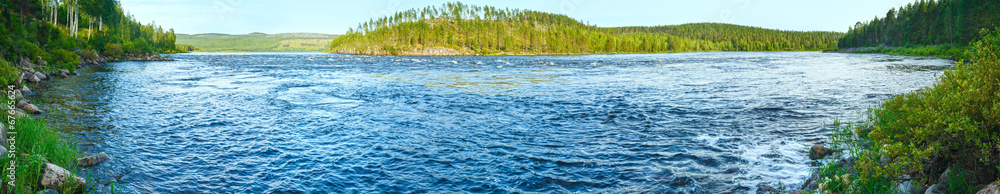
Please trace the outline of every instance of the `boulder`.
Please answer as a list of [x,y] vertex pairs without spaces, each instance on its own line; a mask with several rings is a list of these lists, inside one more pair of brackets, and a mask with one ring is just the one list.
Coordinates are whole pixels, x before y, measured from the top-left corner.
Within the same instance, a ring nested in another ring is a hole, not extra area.
[[779,190],[771,186],[767,183],[762,182],[757,184],[758,189],[756,193],[758,194],[762,194],[766,193],[768,194],[772,193],[776,194],[779,193]]
[[982,189],[977,192],[976,194],[1000,194],[1000,188],[1000,183],[994,182],[993,182]]
[[817,145],[812,146],[809,150],[809,157],[811,160],[815,160],[820,159],[830,154],[830,150],[822,145],[817,144]]
[[29,82],[36,83],[41,81],[42,80],[37,77],[33,75],[28,79]]
[[16,109],[17,108],[23,109],[23,107],[29,104],[30,104],[27,100],[23,99],[20,99],[16,105]]
[[86,180],[83,179],[74,175],[69,171],[63,168],[51,163],[46,163],[43,170],[43,174],[40,180],[40,185],[47,189],[62,189],[63,186],[69,184],[72,190],[79,191],[84,188],[86,184]]
[[60,73],[60,77],[63,78],[68,78],[68,75],[65,73]]
[[23,95],[20,90],[14,90],[15,99],[23,99]]
[[15,112],[13,116],[16,118],[20,118],[26,116],[25,110],[24,112],[22,109],[15,109]]
[[44,112],[36,106],[32,104],[27,104],[29,105],[25,105],[23,108],[24,111],[31,114],[40,114]]
[[26,70],[24,71],[22,71],[21,75],[21,79],[24,80],[30,80],[30,78],[34,76],[33,72],[30,72]]
[[22,94],[30,94],[32,92],[30,88],[29,89],[26,85],[22,85],[19,90],[20,90]]
[[939,184],[935,184],[928,187],[928,189],[923,193],[926,194],[946,194],[947,192],[947,187]]
[[88,167],[97,165],[109,159],[109,157],[106,153],[102,152],[101,153],[81,158],[78,158],[77,161],[78,166],[83,167]]
[[70,72],[69,70],[65,69],[59,69],[59,73],[60,72],[63,74],[69,74]]
[[44,80],[48,78],[48,76],[47,76],[43,73],[39,72],[35,72],[34,75],[36,77],[42,80]]

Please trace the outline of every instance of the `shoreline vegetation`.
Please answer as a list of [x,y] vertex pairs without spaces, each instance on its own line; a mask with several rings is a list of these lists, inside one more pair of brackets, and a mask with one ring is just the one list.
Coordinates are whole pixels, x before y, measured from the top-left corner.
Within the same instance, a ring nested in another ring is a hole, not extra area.
[[[809,149],[813,165],[819,165],[796,193],[971,193],[996,194],[1000,185],[1000,98],[1000,30],[1000,14],[1000,4],[986,0],[932,0],[915,2],[900,8],[889,10],[885,17],[866,22],[857,22],[839,42],[838,49],[824,52],[861,53],[875,53],[917,56],[933,56],[955,60],[955,68],[945,70],[934,85],[892,97],[868,110],[864,120],[856,122],[834,121],[828,149],[818,144]],[[832,157],[823,157],[832,153]]]
[[844,34],[836,32],[805,32],[776,30],[720,23],[701,23],[648,27],[599,27],[576,20],[564,15],[517,9],[502,9],[489,6],[466,5],[456,2],[404,11],[362,23],[332,41],[327,52],[344,54],[379,55],[436,56],[575,54],[622,54],[720,51],[819,51],[837,48],[837,42]]
[[0,139],[3,145],[0,149],[0,167],[4,172],[0,179],[0,193],[54,193],[117,192],[113,180],[91,180],[88,175],[75,174],[78,169],[94,166],[110,158],[105,153],[89,154],[89,150],[80,150],[77,144],[56,129],[50,128],[42,118],[32,115],[45,114],[51,107],[31,102],[33,92],[30,88],[40,82],[76,75],[76,68],[110,62],[129,61],[172,61],[158,53],[181,53],[174,43],[176,36],[172,29],[166,30],[154,24],[143,24],[124,12],[116,0],[25,1],[13,0],[0,0],[0,81],[4,86],[3,125],[0,125]]

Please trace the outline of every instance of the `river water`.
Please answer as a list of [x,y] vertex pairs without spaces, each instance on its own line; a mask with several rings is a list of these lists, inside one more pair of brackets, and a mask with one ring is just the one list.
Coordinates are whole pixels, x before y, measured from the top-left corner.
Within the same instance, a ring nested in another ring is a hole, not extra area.
[[129,193],[312,193],[341,192],[633,192],[742,193],[755,191],[758,183],[798,188],[812,168],[804,151],[808,146],[826,141],[829,132],[824,123],[862,118],[863,111],[890,96],[933,84],[936,75],[951,66],[948,60],[869,54],[830,54],[815,52],[776,52],[768,53],[700,53],[620,55],[468,57],[384,57],[310,53],[202,54],[176,54],[173,62],[125,62],[105,64],[81,69],[80,75],[36,85],[31,98],[52,111],[44,116],[50,125],[78,142],[83,152],[107,152],[113,159],[96,167],[79,169],[79,173],[91,176],[98,190],[113,186]]

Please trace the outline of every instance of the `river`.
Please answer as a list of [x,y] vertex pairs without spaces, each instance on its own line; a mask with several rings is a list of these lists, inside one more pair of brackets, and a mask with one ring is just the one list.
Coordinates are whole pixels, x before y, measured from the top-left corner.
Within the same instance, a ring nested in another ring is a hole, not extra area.
[[51,110],[43,116],[52,126],[79,143],[81,150],[91,153],[106,152],[113,159],[96,167],[78,169],[78,173],[92,177],[99,188],[114,186],[128,193],[217,193],[434,192],[637,192],[740,193],[756,191],[758,182],[798,189],[812,167],[805,151],[808,146],[827,141],[830,129],[823,127],[835,119],[860,120],[866,109],[894,95],[932,85],[941,71],[952,66],[949,60],[874,54],[833,54],[814,52],[725,52],[623,55],[453,57],[398,57],[303,53],[269,53],[175,54],[173,62],[120,62],[79,69],[80,75],[38,84],[30,98]]

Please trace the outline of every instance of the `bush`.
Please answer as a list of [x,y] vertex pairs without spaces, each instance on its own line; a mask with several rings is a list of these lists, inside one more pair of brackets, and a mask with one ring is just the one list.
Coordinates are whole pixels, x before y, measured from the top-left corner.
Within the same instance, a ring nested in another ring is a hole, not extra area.
[[936,179],[949,165],[955,164],[974,173],[970,181],[976,184],[994,180],[999,174],[1000,164],[1000,116],[1000,57],[1000,33],[984,30],[982,40],[972,44],[966,54],[971,59],[970,63],[957,62],[953,70],[946,70],[937,83],[932,86],[898,96],[883,103],[880,108],[872,111],[868,128],[871,132],[857,134],[866,135],[871,138],[875,147],[882,147],[880,153],[885,155],[890,161],[884,164],[868,158],[859,158],[857,168],[862,175],[874,177],[887,174],[897,178],[893,171],[907,174],[925,182]]
[[97,52],[93,49],[82,49],[84,50],[80,50],[78,54],[80,56],[84,59],[89,60],[96,60],[98,57]]
[[71,71],[75,71],[76,66],[80,63],[80,59],[79,61],[80,56],[73,52],[67,50],[61,49],[51,50],[52,63],[58,64],[61,67]]
[[21,72],[16,68],[9,62],[4,59],[0,59],[0,82],[1,86],[6,86],[12,84],[17,81],[20,77],[18,73]]
[[113,58],[119,59],[123,57],[124,53],[124,50],[122,49],[122,45],[118,44],[110,43],[105,46],[105,54]]

